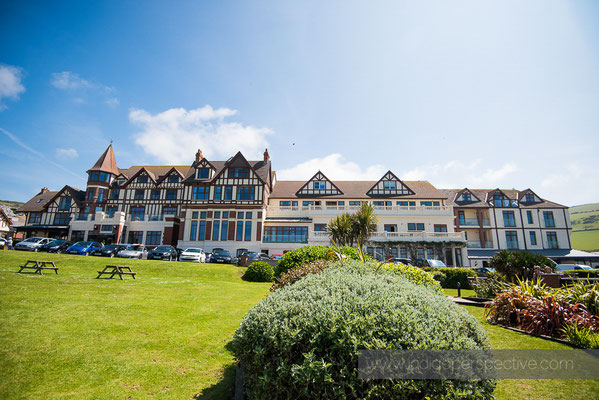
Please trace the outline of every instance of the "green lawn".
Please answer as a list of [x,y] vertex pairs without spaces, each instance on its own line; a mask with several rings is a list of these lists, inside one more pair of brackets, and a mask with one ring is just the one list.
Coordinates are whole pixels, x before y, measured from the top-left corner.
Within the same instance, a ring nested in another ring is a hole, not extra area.
[[[233,356],[226,347],[245,312],[268,293],[269,284],[244,282],[240,278],[244,269],[229,265],[201,264],[137,260],[118,260],[138,273],[137,280],[94,280],[100,266],[116,261],[104,258],[0,251],[0,399],[80,399],[149,398],[189,399],[195,397],[217,399],[230,397],[234,386]],[[43,276],[16,274],[17,266],[25,259],[47,259],[58,261],[59,275],[47,273]]]
[[594,230],[578,231],[573,231],[571,236],[572,244],[572,248],[588,251],[599,251],[599,228]]
[[594,204],[589,204],[571,207],[569,211],[573,230],[571,238],[572,242],[572,247],[576,249],[590,251],[599,251],[599,203],[592,203]]
[[[0,251],[0,399],[105,399],[122,398],[191,399],[231,399],[234,386],[234,359],[227,346],[244,313],[268,293],[269,284],[243,282],[240,277],[244,269],[228,265],[200,264],[133,260],[120,262],[132,267],[138,274],[138,280],[95,280],[97,269],[113,260],[102,258]],[[599,393],[599,381],[544,380],[505,380],[500,382],[496,392],[498,399],[592,399]],[[563,345],[517,333],[489,324],[483,319],[483,308],[464,307],[479,319],[489,334],[493,348],[536,349],[568,348]],[[33,258],[56,260],[60,268],[59,275],[49,274],[42,276],[16,273],[21,262]],[[456,290],[447,289],[445,293],[456,296]],[[463,290],[463,295],[471,295],[471,291]]]

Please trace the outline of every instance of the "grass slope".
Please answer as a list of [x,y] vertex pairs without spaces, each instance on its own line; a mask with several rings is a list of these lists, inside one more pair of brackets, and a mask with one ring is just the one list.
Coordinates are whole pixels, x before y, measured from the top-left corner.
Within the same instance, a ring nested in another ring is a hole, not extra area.
[[0,205],[5,205],[11,207],[19,207],[24,204],[23,202],[4,200],[0,200]]
[[599,251],[599,203],[592,203],[594,204],[589,204],[571,207],[569,211],[573,230],[572,235],[572,246],[576,249],[590,251]]
[[[119,260],[120,264],[129,265],[138,273],[137,280],[96,280],[97,270],[114,260],[91,257],[0,251],[0,399],[67,399],[166,398],[187,399],[195,397],[220,399],[230,397],[234,386],[233,357],[227,346],[244,313],[268,293],[269,284],[244,282],[240,279],[243,269],[231,265],[199,264],[139,260]],[[59,274],[29,275],[16,273],[18,265],[26,259],[50,259],[58,262]]]

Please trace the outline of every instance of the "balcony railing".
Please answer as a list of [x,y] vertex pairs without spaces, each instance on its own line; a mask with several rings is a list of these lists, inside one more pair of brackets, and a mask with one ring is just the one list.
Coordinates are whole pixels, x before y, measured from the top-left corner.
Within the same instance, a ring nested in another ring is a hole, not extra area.
[[[459,219],[458,221],[460,226],[473,226],[477,227],[481,226],[478,219],[476,218],[466,218],[464,219]],[[490,226],[490,222],[489,219],[482,219],[482,226]]]
[[265,235],[263,238],[263,243],[308,243],[308,235]]
[[470,248],[492,248],[493,246],[492,242],[490,241],[486,241],[481,243],[480,241],[468,241],[467,243],[467,247]]
[[[299,206],[267,206],[267,213],[272,216],[295,215],[335,215],[344,212],[354,212],[359,209],[359,206],[353,206],[345,205],[341,206],[327,205],[315,205]],[[393,214],[400,215],[414,215],[418,214],[431,215],[450,215],[452,211],[451,207],[447,206],[374,206],[375,211],[382,214],[389,215]]]
[[[465,235],[461,232],[438,233],[428,232],[376,232],[371,235],[369,240],[376,241],[465,241]],[[327,241],[330,239],[326,231],[312,231],[310,234],[310,240],[319,241]]]
[[141,215],[129,215],[128,217],[128,221],[133,222],[142,222],[146,221],[153,222],[163,221],[164,219],[164,215],[152,215],[145,214]]

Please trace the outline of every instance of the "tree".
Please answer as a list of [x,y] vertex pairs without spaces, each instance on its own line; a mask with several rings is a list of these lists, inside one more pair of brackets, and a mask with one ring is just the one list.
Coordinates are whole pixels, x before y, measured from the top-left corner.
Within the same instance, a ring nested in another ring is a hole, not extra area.
[[343,213],[330,221],[327,226],[327,231],[332,241],[339,246],[347,246],[352,247],[355,241],[353,229],[353,216],[347,213]]
[[352,247],[356,243],[362,261],[364,261],[363,246],[369,238],[376,230],[376,226],[378,219],[374,212],[374,208],[371,204],[363,203],[358,211],[353,214],[344,213],[331,220],[327,226],[327,231],[334,245],[339,246],[348,246]]
[[534,254],[524,251],[510,252],[506,250],[501,250],[492,257],[489,264],[500,273],[506,276],[509,281],[514,282],[516,277],[522,280],[528,279],[532,279],[535,267],[539,266],[543,269],[546,265],[554,269],[554,264],[550,259],[543,255],[539,254]]
[[353,236],[357,243],[359,250],[362,250],[363,245],[376,230],[376,226],[378,219],[374,212],[374,208],[372,204],[366,203],[362,203],[358,211],[354,214],[353,223]]

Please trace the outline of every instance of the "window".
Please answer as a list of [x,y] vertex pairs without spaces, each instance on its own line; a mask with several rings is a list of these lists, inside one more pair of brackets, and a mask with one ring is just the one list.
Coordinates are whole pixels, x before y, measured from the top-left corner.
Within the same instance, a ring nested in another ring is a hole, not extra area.
[[101,231],[104,232],[112,232],[113,228],[113,225],[102,225],[101,227]]
[[115,200],[119,199],[120,191],[119,189],[112,189],[111,193],[111,197],[109,197],[113,200]]
[[200,212],[200,219],[206,219],[207,217],[207,212],[203,211],[204,212]]
[[420,206],[432,206],[432,202],[430,201],[420,201]]
[[87,201],[91,202],[92,200],[93,202],[94,193],[94,189],[89,189],[87,195]]
[[549,249],[559,249],[558,241],[556,232],[547,232],[546,234],[548,246]]
[[193,189],[192,199],[195,200],[208,200],[209,198],[209,187],[205,186],[194,186]]
[[245,236],[244,240],[247,241],[251,241],[252,223],[251,221],[246,221],[245,224]]
[[308,227],[297,227],[277,226],[275,227],[265,227],[265,234],[263,240],[266,243],[306,243],[308,238]]
[[233,168],[229,168],[229,178],[248,178],[249,176],[249,168],[245,167],[231,167]]
[[242,212],[237,212],[237,219],[243,219],[244,217],[244,213]]
[[533,219],[532,212],[529,210],[526,211],[527,215],[527,218],[528,224],[533,224]]
[[349,206],[359,206],[361,205],[361,201],[349,201]]
[[280,207],[290,207],[291,205],[291,201],[280,201],[279,204]]
[[100,202],[102,202],[104,199],[104,194],[106,189],[99,189],[98,192],[98,197],[97,201]]
[[214,211],[214,219],[220,219],[221,217],[221,212],[219,211]]
[[424,231],[424,223],[408,223],[408,231]]
[[221,200],[222,198],[222,187],[218,186],[219,187],[215,187],[214,200]]
[[537,245],[536,232],[532,231],[530,233],[529,231],[530,241],[531,245]]
[[212,240],[214,241],[218,241],[219,235],[220,225],[220,221],[216,220],[217,221],[214,221],[213,225]]
[[164,206],[163,209],[163,215],[176,215],[177,213],[177,206]]
[[516,225],[514,212],[512,211],[503,211],[503,215],[504,225],[506,227],[515,227]]
[[118,207],[116,206],[109,206],[111,207],[107,207],[106,214],[108,218],[113,218],[115,214],[118,210]]
[[555,227],[555,223],[554,216],[552,211],[544,211],[543,213],[545,225],[547,227]]
[[177,190],[175,189],[168,189],[166,192],[166,199],[172,200],[177,199]]
[[142,189],[136,189],[135,192],[134,196],[135,200],[142,200],[144,197],[144,190]]
[[62,211],[70,209],[71,199],[70,197],[62,197],[60,200],[59,206],[59,210],[63,210]]
[[223,220],[222,222],[221,237],[221,241],[225,241],[228,240],[228,221]]
[[110,174],[103,172],[94,171],[89,174],[89,181],[100,182],[109,182],[110,180]]
[[423,248],[418,248],[417,251],[417,259],[424,259],[425,257],[425,252]]
[[145,211],[144,207],[131,207],[130,212],[131,221],[144,221],[144,217]]
[[314,231],[318,232],[322,232],[326,231],[327,225],[328,224],[314,224]]
[[118,185],[121,186],[125,183],[126,180],[123,178],[119,178],[117,181]]
[[384,190],[396,190],[396,182],[394,181],[385,181],[384,184]]
[[393,247],[389,250],[391,250],[391,256],[394,258],[398,258],[398,249],[395,247]]
[[517,236],[517,232],[515,231],[506,231],[506,235],[507,249],[517,249],[519,248]]
[[54,217],[54,225],[68,225],[70,217],[70,214],[68,213],[56,213]]
[[533,194],[529,193],[525,195],[525,201],[528,203],[533,203],[535,202],[535,198]]
[[161,243],[161,231],[147,231],[146,234],[146,245],[160,245]]
[[[160,190],[152,190],[151,193],[150,199],[155,200],[161,199],[160,198]],[[142,192],[142,197],[140,198],[143,198],[143,189],[138,191]],[[138,190],[137,189],[136,191],[136,197],[137,199],[137,194]]]
[[199,224],[198,236],[198,240],[201,241],[205,240],[206,230],[206,221],[200,221]]
[[199,217],[199,212],[195,211],[193,212],[192,213],[192,219],[198,219]]
[[168,176],[167,181],[169,183],[178,183],[180,179],[180,177],[179,176],[175,174],[172,174]]
[[226,188],[225,186],[225,200],[232,200],[232,188],[231,186],[227,186]]
[[462,196],[462,201],[468,202],[472,201],[472,198],[470,193],[463,193]]
[[224,219],[228,219],[229,217],[229,212],[227,211],[223,211],[222,214],[222,218]]
[[433,204],[434,207],[436,207],[440,206],[440,203],[438,201],[434,201]]
[[85,235],[85,231],[75,230],[71,232],[71,241],[75,242],[84,240]]
[[322,190],[326,189],[326,183],[323,181],[315,181],[314,180],[313,185],[314,190]]
[[447,225],[443,224],[435,224],[434,227],[434,232],[438,232],[436,233],[443,232],[447,232]]
[[236,240],[239,241],[243,240],[243,221],[238,221],[237,223],[236,236]]
[[198,179],[208,179],[210,174],[210,172],[209,168],[201,168],[199,169],[198,170]]
[[465,219],[465,215],[464,211],[458,211],[458,217],[460,226],[461,225],[465,225],[466,221]]
[[141,175],[137,177],[137,183],[147,183],[148,181],[148,176],[146,175]]
[[400,248],[400,253],[399,253],[401,258],[408,258],[408,255],[407,248]]
[[433,249],[428,248],[429,249],[426,249],[427,260],[428,259],[434,259],[434,254]]
[[239,188],[238,186],[237,196],[237,200],[254,200],[254,189],[256,189],[252,186],[240,186]]
[[387,232],[397,232],[397,225],[395,224],[385,224],[384,227],[384,231]]
[[194,220],[191,223],[190,231],[190,235],[189,240],[192,241],[196,241],[197,239],[197,229],[198,221]]
[[252,219],[253,213],[251,212],[246,212],[245,217],[247,219]]
[[456,266],[460,267],[463,266],[462,256],[462,252],[460,248],[456,248],[455,250],[456,260]]
[[143,243],[143,231],[130,231],[129,234],[129,244],[139,244]]
[[373,201],[373,205],[376,206],[386,206],[390,207],[392,206],[392,202],[390,201]]

